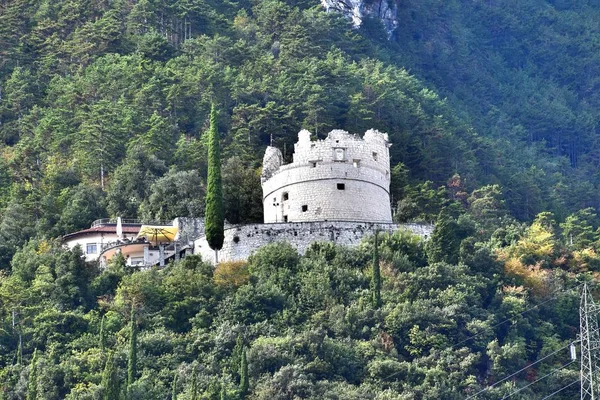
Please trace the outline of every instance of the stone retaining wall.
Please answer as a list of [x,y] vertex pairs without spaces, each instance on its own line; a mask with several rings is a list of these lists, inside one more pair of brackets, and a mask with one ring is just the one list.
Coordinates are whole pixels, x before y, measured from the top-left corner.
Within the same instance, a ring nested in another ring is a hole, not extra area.
[[[303,254],[311,243],[327,241],[342,245],[357,246],[365,236],[372,235],[377,230],[390,233],[400,230],[409,231],[426,239],[430,237],[433,230],[433,225],[419,224],[397,224],[371,223],[347,221],[331,221],[326,222],[275,223],[271,224],[256,224],[232,226],[225,230],[225,239],[223,248],[219,252],[219,261],[232,261],[245,260],[255,251],[266,244],[276,242],[288,242],[297,249],[299,253]],[[203,260],[214,263],[214,251],[208,247],[207,238],[203,236],[194,241],[194,253],[202,256]]]

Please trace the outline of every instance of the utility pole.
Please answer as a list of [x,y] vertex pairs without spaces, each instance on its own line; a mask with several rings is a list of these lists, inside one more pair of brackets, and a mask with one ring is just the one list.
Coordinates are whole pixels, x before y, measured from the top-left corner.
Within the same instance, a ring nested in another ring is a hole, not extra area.
[[581,390],[581,400],[599,400],[600,393],[598,389],[598,361],[600,358],[600,334],[598,326],[598,311],[600,310],[594,302],[586,282],[582,289],[580,304],[580,330],[581,352],[581,368],[580,372]]

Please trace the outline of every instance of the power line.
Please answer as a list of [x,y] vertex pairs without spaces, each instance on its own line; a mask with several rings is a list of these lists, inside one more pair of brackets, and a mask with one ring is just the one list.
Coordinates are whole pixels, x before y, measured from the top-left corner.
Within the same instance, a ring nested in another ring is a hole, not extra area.
[[576,380],[558,390],[540,400],[545,400],[551,397],[565,389],[569,387],[578,382],[579,382],[579,379]]
[[501,400],[503,400],[507,399],[517,393],[518,393],[527,388],[542,380],[551,375],[565,368],[576,361],[577,360],[573,360],[560,367],[553,370],[547,374],[530,383],[507,395],[502,398]]
[[547,355],[531,364],[527,366],[522,368],[514,373],[491,385],[487,386],[483,389],[473,395],[466,398],[465,400],[469,400],[490,389],[494,387],[516,375],[526,370],[552,356],[565,349],[571,345],[570,342],[569,344]]

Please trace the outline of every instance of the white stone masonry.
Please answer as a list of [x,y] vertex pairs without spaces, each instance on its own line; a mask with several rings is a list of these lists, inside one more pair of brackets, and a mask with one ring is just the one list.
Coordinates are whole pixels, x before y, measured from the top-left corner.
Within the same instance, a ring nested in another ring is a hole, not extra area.
[[305,130],[299,132],[292,164],[282,165],[281,152],[270,146],[265,153],[262,179],[264,216],[264,223],[335,221],[355,221],[385,223],[391,223],[392,219],[389,195],[390,175],[389,144],[387,135],[374,130],[368,130],[362,138],[342,130],[332,130],[324,140],[311,141],[309,132]]

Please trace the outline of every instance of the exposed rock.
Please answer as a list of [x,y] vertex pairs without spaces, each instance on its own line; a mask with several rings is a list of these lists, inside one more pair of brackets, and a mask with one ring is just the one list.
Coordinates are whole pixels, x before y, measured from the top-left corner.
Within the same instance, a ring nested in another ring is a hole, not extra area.
[[283,164],[283,156],[280,149],[270,146],[266,150],[263,159],[263,166],[261,176],[261,182],[264,182],[272,177],[274,173],[278,171]]
[[351,19],[356,27],[359,27],[365,17],[372,17],[380,19],[384,25],[389,39],[398,26],[397,13],[397,6],[395,0],[374,0],[370,1],[362,0],[321,0],[322,5],[329,11],[337,11],[342,13],[347,17]]

